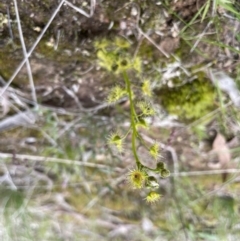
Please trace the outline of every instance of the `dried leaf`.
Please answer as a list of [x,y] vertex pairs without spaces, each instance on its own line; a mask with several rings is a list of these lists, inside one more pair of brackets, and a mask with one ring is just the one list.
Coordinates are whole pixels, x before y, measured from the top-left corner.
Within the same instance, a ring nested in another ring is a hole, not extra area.
[[217,133],[216,137],[213,143],[212,148],[213,152],[217,154],[217,157],[220,164],[222,168],[227,167],[227,166],[231,159],[231,156],[229,148],[226,141],[225,137],[219,133]]
[[[218,133],[217,134],[212,145],[212,149],[211,153],[216,155],[216,157],[218,161],[218,168],[225,169],[226,169],[230,166],[229,165],[231,158],[231,154],[225,138],[222,134]],[[227,175],[227,173],[223,173],[222,176],[222,180],[223,182],[226,181]],[[214,166],[210,164],[207,166],[212,167]],[[216,166],[215,167],[216,169]]]
[[0,114],[0,118],[2,118],[6,116],[10,109],[10,104],[9,100],[8,95],[4,94],[0,99],[0,106],[2,107],[1,110],[2,113]]

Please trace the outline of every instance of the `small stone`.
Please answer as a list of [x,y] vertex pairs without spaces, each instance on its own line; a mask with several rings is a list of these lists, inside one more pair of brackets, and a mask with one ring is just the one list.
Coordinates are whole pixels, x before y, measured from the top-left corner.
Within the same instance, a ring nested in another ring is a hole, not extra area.
[[133,16],[137,16],[138,13],[137,8],[133,7],[131,10],[131,15]]

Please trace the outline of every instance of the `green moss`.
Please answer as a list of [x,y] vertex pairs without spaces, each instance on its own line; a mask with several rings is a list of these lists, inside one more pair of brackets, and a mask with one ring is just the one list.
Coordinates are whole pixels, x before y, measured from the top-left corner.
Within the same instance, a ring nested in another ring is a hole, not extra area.
[[216,95],[213,87],[209,81],[202,72],[198,72],[198,78],[191,82],[188,82],[182,86],[170,88],[165,85],[159,92],[163,107],[171,114],[176,115],[182,120],[194,120],[199,118],[206,114],[213,109],[215,97]]
[[5,46],[5,48],[0,50],[0,75],[6,80],[8,80],[11,76],[13,72],[16,68],[19,63],[17,58],[15,58],[13,51],[14,50],[11,50],[9,46]]

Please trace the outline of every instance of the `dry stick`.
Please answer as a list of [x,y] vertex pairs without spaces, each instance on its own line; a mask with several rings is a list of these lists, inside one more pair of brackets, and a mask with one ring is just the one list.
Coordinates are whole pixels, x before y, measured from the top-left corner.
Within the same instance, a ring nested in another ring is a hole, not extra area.
[[24,57],[26,60],[26,64],[27,70],[29,81],[31,88],[32,92],[32,96],[33,100],[37,106],[37,98],[35,88],[30,64],[27,54],[25,43],[23,36],[21,24],[18,9],[17,2],[18,1],[14,0],[14,4],[16,16],[18,27],[19,35],[21,43],[24,56]]
[[51,17],[43,30],[31,48],[29,52],[26,53],[26,55],[23,60],[13,74],[0,93],[0,96],[2,96],[4,92],[5,92],[12,82],[16,76],[22,68],[23,66],[31,55],[34,50],[35,49],[37,45],[40,41],[48,28],[57,14],[61,7],[65,1],[66,0],[62,0],[61,2],[56,9]]
[[6,165],[1,164],[1,165],[5,171],[5,174],[4,175],[0,177],[0,184],[4,183],[2,182],[6,182],[11,186],[9,187],[13,190],[17,190],[17,188],[12,179],[8,169],[7,169]]
[[200,35],[199,37],[198,35],[198,40],[197,40],[192,48],[191,47],[190,53],[192,53],[199,43],[205,34],[207,30],[210,26],[212,23],[212,19],[207,25],[203,31]]
[[86,13],[85,11],[80,8],[77,7],[68,1],[66,0],[65,3],[70,6],[70,7],[74,9],[81,14],[89,18],[92,17],[94,12],[96,3],[95,0],[91,0],[91,5],[90,14]]
[[74,92],[75,91],[70,90],[70,89],[63,85],[62,88],[65,92],[65,93],[71,97],[73,100],[74,98],[75,104],[76,102],[77,107],[81,109],[82,107],[82,106],[78,98]]
[[195,176],[206,175],[216,175],[226,173],[232,173],[232,174],[236,173],[240,173],[240,169],[219,169],[217,170],[213,170],[197,171],[183,172],[173,173],[171,175],[178,177]]
[[[20,93],[21,95],[21,91],[17,91],[12,88],[10,88],[9,87],[7,95],[8,93],[11,97],[18,105],[27,109],[27,111],[22,112],[19,108],[9,101],[9,105],[17,112],[17,114],[11,117],[7,117],[7,118],[0,121],[0,133],[4,128],[4,126],[10,126],[14,123],[10,121],[13,121],[14,120],[14,116],[19,117],[18,113],[19,114],[20,114],[22,118],[26,122],[32,124],[34,124],[36,120],[28,115],[26,112],[30,112],[30,108],[29,110],[26,105],[21,101],[21,97],[19,98],[18,94]],[[0,76],[0,82],[4,85],[6,84],[5,80]],[[2,95],[1,97],[0,95],[0,99],[3,99]],[[32,101],[30,102],[34,104],[34,102]],[[13,122],[17,124],[15,121]],[[8,119],[9,121],[7,121]]]
[[13,42],[14,36],[13,38],[13,33],[10,21],[11,18],[10,17],[9,7],[7,4],[7,11],[8,19],[8,23],[9,33],[12,40]]
[[59,134],[58,134],[56,139],[58,139],[67,131],[78,123],[78,122],[84,117],[80,116],[78,117],[74,120],[68,124],[61,130],[59,132]]
[[[15,154],[15,156],[14,157],[23,161],[26,160],[37,161],[42,162],[46,162],[61,163],[65,164],[83,166],[93,168],[105,168],[103,169],[109,168],[109,166],[101,164],[97,164],[93,163],[76,161],[77,160],[64,159],[48,157],[40,156],[29,155],[21,154]],[[13,157],[13,154],[7,153],[2,153],[1,151],[0,155],[0,159],[9,159]],[[120,171],[123,169],[115,167],[117,168],[114,168],[115,171]]]
[[56,141],[48,134],[47,135],[46,131],[42,130],[44,129],[37,126],[28,126],[27,128],[34,130],[40,131],[43,136],[52,146],[57,147],[58,145]]
[[57,39],[55,44],[54,45],[54,50],[56,51],[58,47],[61,34],[61,32],[58,28],[57,35]]
[[140,33],[141,34],[151,43],[166,57],[169,58],[169,55],[158,45],[154,42],[152,38],[151,38],[146,34],[139,28],[138,29],[138,30]]
[[[87,180],[83,180],[85,181],[77,182],[68,182],[66,186],[71,187],[83,186],[87,183],[88,184],[99,184],[99,180],[93,180],[91,181]],[[14,184],[16,188],[16,190],[19,189],[28,189],[29,187],[29,185],[16,185]],[[37,188],[41,188],[50,189],[49,186],[50,185],[43,185],[45,184],[40,185],[34,184],[34,187]],[[61,187],[64,185],[61,183],[59,184],[51,184],[51,188]],[[11,189],[15,188],[11,186],[4,186],[0,187],[6,189]],[[104,182],[109,181],[109,182],[112,181],[113,178],[108,178],[103,180]],[[5,181],[5,178],[4,180],[6,173],[5,175],[0,177],[0,182],[1,184],[2,180]],[[38,174],[39,176],[39,173]]]

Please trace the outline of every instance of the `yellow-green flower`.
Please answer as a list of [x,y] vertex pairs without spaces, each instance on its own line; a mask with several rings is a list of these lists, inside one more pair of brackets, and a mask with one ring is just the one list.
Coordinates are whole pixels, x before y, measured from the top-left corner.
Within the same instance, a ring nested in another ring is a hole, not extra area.
[[146,199],[147,203],[153,203],[160,200],[161,196],[161,195],[154,191],[152,191],[147,195]]
[[104,49],[105,50],[109,45],[109,40],[108,40],[104,38],[99,41],[95,41],[94,43],[94,47],[97,49]]
[[131,186],[135,189],[141,189],[143,187],[148,176],[146,172],[138,169],[133,169],[135,170],[131,170],[128,175],[128,179]]
[[129,42],[125,39],[118,37],[115,38],[115,43],[116,47],[120,48],[121,49],[128,49],[130,46],[131,45],[130,42]]
[[111,145],[115,146],[118,150],[120,152],[124,151],[123,150],[123,142],[124,138],[117,132],[114,132],[110,134],[108,138],[108,144]]
[[155,113],[154,109],[152,108],[151,104],[145,101],[140,101],[142,102],[138,102],[137,105],[141,111],[141,115],[148,116],[154,115]]
[[141,73],[142,71],[142,61],[140,57],[135,57],[135,58],[132,63],[132,67],[137,73]]
[[108,70],[109,72],[116,71],[113,68],[116,64],[117,55],[116,54],[112,52],[108,52],[104,50],[103,51],[102,49],[97,52],[97,56],[99,61],[99,65],[104,68]]
[[151,97],[152,96],[152,92],[150,84],[150,81],[148,80],[144,80],[142,86],[142,91],[144,95]]
[[155,160],[160,156],[159,151],[160,153],[160,148],[158,144],[156,143],[155,143],[150,147],[149,152],[149,153]]
[[118,86],[113,87],[110,91],[107,97],[107,101],[109,104],[114,103],[123,97],[127,93],[126,90],[121,87],[117,85]]

